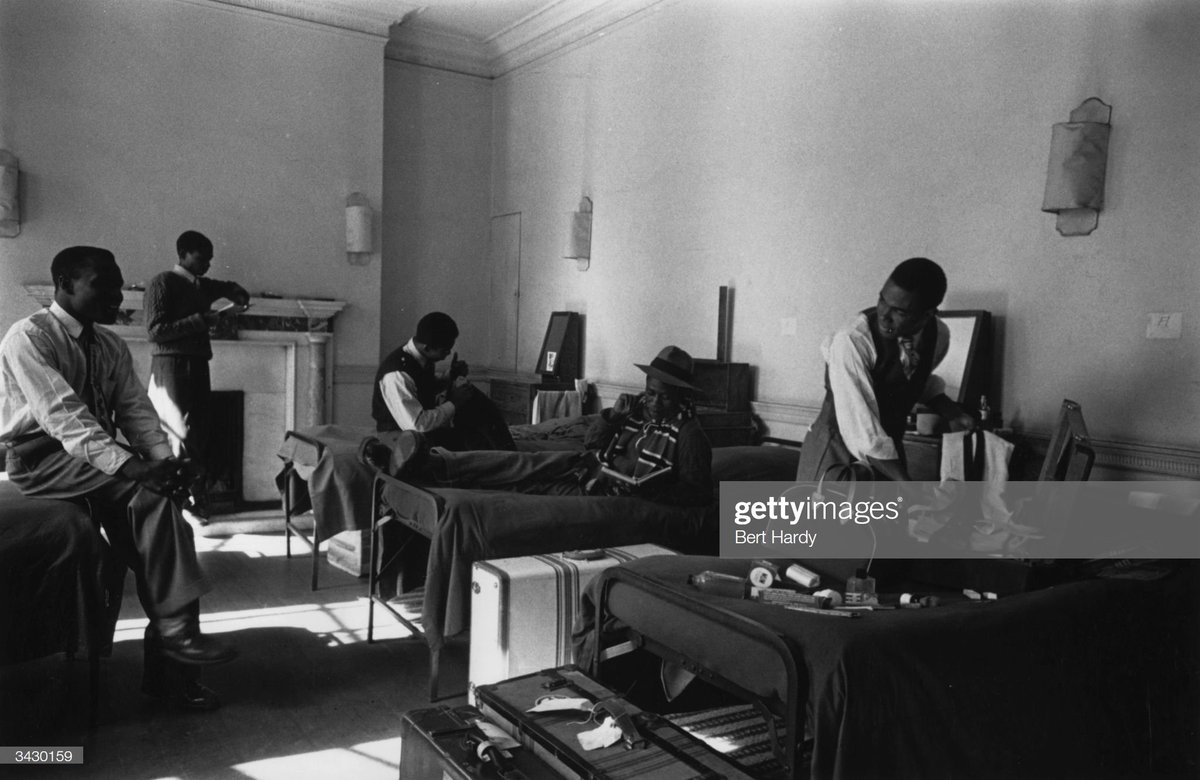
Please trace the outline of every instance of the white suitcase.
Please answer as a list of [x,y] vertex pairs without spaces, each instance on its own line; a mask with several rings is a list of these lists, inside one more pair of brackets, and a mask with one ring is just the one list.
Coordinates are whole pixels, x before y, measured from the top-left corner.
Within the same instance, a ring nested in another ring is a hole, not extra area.
[[673,551],[653,543],[603,549],[604,556],[594,560],[574,560],[568,552],[481,561],[473,564],[469,662],[470,688],[573,663],[572,630],[582,591],[602,571],[621,562],[656,555],[675,555]]

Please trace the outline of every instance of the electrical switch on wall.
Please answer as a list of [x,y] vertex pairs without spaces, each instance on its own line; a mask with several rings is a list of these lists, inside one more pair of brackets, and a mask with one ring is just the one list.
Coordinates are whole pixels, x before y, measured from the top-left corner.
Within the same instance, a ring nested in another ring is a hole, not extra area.
[[1182,312],[1170,312],[1168,313],[1149,313],[1147,316],[1146,339],[1181,339],[1182,327]]

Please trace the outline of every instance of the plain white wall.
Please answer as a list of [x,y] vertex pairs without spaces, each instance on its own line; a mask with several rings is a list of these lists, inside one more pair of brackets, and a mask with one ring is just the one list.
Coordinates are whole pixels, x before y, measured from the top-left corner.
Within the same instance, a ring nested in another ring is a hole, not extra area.
[[[1200,206],[1200,5],[1182,0],[1090,3],[669,0],[602,35],[511,72],[494,82],[493,214],[522,211],[520,362],[534,359],[549,311],[566,308],[586,313],[588,378],[637,385],[642,377],[633,366],[673,342],[701,357],[715,357],[718,287],[729,284],[736,290],[732,358],[758,366],[757,400],[814,407],[822,397],[819,341],[856,311],[873,304],[889,269],[907,256],[926,255],[942,263],[951,281],[945,308],[988,308],[996,318],[1002,387],[996,400],[1008,421],[1027,430],[1047,430],[1064,396],[1080,401],[1096,438],[1196,445],[1200,438],[1200,372],[1197,368]],[[1093,94],[1114,106],[1106,206],[1097,231],[1089,237],[1062,238],[1041,206],[1052,125]],[[592,268],[582,274],[560,257],[570,212],[584,193],[594,198]],[[1161,311],[1183,312],[1182,340],[1145,340],[1146,314]],[[784,317],[798,318],[798,335],[781,335]],[[471,328],[487,327],[485,310],[471,318]]]
[[474,312],[487,310],[489,275],[487,270],[491,163],[491,83],[487,79],[450,73],[388,60],[385,69],[385,136],[384,169],[385,204],[383,236],[385,257],[382,279],[383,323],[380,335],[380,354],[385,354],[410,339],[419,318],[429,311],[446,311],[459,322],[462,332],[457,346],[463,359],[476,362],[487,346],[486,322],[480,322]]
[[[19,237],[0,239],[0,329],[36,308],[19,285],[50,282],[49,263],[56,251],[85,242],[113,249],[129,283],[143,282],[175,262],[174,240],[185,228],[203,231],[216,243],[212,277],[236,279],[252,292],[344,299],[350,304],[337,318],[339,364],[373,364],[378,360],[380,256],[363,267],[346,264],[344,203],[350,192],[363,191],[378,210],[382,202],[383,38],[186,0],[4,0],[0,5],[0,145],[21,160],[23,225]],[[358,388],[335,388],[335,413],[343,422],[370,421]]]

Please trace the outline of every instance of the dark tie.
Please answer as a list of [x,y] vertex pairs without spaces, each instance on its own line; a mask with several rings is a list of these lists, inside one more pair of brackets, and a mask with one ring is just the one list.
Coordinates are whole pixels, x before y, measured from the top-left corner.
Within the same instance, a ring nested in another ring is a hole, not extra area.
[[900,338],[899,343],[901,348],[900,359],[906,378],[911,378],[917,367],[919,359],[919,355],[915,349],[913,338]]
[[93,326],[86,323],[77,341],[85,354],[86,370],[84,386],[81,396],[84,402],[105,431],[112,435],[114,428],[107,406],[99,376],[99,350]]

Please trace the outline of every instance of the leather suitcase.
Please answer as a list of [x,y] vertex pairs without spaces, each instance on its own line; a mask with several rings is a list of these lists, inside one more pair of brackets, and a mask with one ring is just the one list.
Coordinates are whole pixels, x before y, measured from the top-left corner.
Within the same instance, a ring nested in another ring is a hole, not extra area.
[[574,662],[571,641],[572,629],[583,589],[602,571],[621,562],[656,555],[674,555],[672,551],[658,545],[643,544],[593,551],[600,557],[590,560],[580,559],[572,553],[557,553],[480,561],[473,565],[469,662],[469,682],[472,687]]
[[[750,780],[750,775],[696,738],[662,717],[639,709],[572,665],[519,677],[498,683],[478,686],[475,690],[480,709],[486,717],[513,735],[564,777],[591,780],[627,780],[633,778],[653,778],[657,780]],[[623,740],[607,747],[585,751],[576,736],[597,727],[597,720],[588,720],[577,711],[529,713],[530,709],[545,695],[587,699],[594,704],[602,702],[609,713],[623,713],[619,721],[625,724]]]
[[559,778],[544,762],[523,746],[493,753],[493,743],[477,723],[484,716],[472,706],[442,707],[411,711],[403,716],[401,724],[401,754],[399,772],[399,780],[428,780],[433,777],[448,780],[486,778],[517,780],[549,780]]

